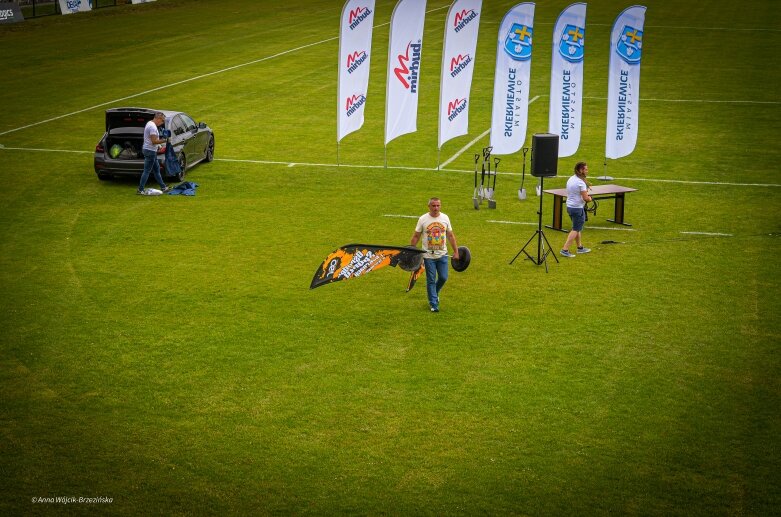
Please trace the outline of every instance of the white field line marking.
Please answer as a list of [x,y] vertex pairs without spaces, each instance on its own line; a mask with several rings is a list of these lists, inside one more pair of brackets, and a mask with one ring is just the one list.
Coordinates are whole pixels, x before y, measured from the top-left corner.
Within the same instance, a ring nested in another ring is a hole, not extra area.
[[0,133],[0,136],[17,131],[54,121],[105,106],[141,96],[158,91],[200,79],[262,62],[313,46],[331,41],[338,38],[331,38],[321,41],[305,45],[269,56],[204,74],[161,86],[138,93],[130,95],[109,101],[86,108],[16,128]]
[[[491,127],[484,132],[469,143],[461,149],[448,160],[441,164],[440,168],[444,168],[456,159],[473,145],[481,139],[490,132]],[[537,100],[540,96],[539,95],[532,98],[528,103],[530,105]]]
[[706,185],[735,186],[769,187],[781,187],[781,184],[744,183],[720,182],[697,181],[685,180],[654,179],[652,178],[642,178],[625,177],[621,178],[613,178],[617,180],[640,181],[647,181],[663,183],[679,183],[683,184]]
[[505,221],[495,220],[487,220],[488,223],[504,224],[519,225],[526,225],[537,226],[538,223],[530,222]]
[[[268,56],[211,72],[195,76],[179,81],[109,101],[86,108],[22,126],[2,132],[0,132],[0,136],[57,120],[105,106],[141,96],[158,91],[190,82],[237,69],[266,61],[311,47],[336,40],[340,37],[338,36],[312,43],[304,45]],[[445,6],[427,11],[429,13],[447,8],[450,6]],[[373,26],[376,28],[391,24],[389,22]]]
[[420,217],[418,216],[411,215],[393,214],[383,214],[383,217],[404,218],[414,219],[418,219]]
[[731,237],[735,235],[727,233],[709,232],[705,232],[685,231],[678,232],[682,234],[699,235],[716,236],[720,236]]
[[[539,224],[535,222],[526,222],[508,221],[492,220],[487,220],[488,223],[506,224],[525,225],[529,225],[536,226]],[[613,231],[636,231],[635,229],[631,228],[599,227],[601,226],[588,226],[588,229],[610,230]]]
[[[318,167],[333,168],[386,169],[416,171],[437,171],[437,168],[427,167],[395,166],[348,164],[322,163],[296,162],[244,159],[214,158],[215,162],[243,163],[269,165],[282,165],[288,167]],[[781,184],[763,183],[707,182],[709,181],[677,180],[650,178],[614,177],[614,181],[634,181],[660,183],[669,183],[693,185],[730,186],[751,187],[781,187]],[[6,147],[0,144],[0,150],[7,151],[55,152],[81,154],[94,154],[94,151],[35,148],[11,147]],[[474,171],[458,169],[441,169],[438,171],[465,174],[473,174]],[[501,171],[497,175],[520,176],[522,173]]]
[[440,165],[440,170],[441,170],[448,165],[453,161],[459,157],[462,153],[469,149],[473,145],[488,134],[490,133],[491,128],[489,128],[454,154],[453,156]]
[[609,227],[592,226],[588,226],[589,229],[610,230],[608,231],[627,231],[632,232],[636,231],[635,229],[631,228]]
[[74,150],[56,149],[34,148],[8,147],[0,145],[0,149],[6,150],[23,151],[46,152],[74,153],[81,154],[94,154],[94,151]]

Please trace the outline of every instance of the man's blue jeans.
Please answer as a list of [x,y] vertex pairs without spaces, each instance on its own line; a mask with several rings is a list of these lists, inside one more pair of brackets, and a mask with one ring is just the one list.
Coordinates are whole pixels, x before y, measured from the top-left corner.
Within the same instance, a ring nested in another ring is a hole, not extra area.
[[448,258],[446,255],[436,259],[424,259],[427,287],[428,300],[431,307],[435,309],[439,309],[439,301],[438,294],[448,279]]
[[159,163],[157,159],[157,153],[154,151],[143,149],[142,151],[144,158],[144,169],[140,181],[138,190],[143,192],[150,173],[153,172],[155,179],[163,190],[166,186],[161,175]]

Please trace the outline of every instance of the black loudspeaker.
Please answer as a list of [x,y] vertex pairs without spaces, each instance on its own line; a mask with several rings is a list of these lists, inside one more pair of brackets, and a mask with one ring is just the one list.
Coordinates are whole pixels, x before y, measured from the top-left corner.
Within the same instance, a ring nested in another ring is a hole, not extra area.
[[554,134],[545,133],[541,134],[534,134],[532,141],[532,153],[531,164],[532,168],[531,175],[535,177],[553,177],[557,175],[559,136]]

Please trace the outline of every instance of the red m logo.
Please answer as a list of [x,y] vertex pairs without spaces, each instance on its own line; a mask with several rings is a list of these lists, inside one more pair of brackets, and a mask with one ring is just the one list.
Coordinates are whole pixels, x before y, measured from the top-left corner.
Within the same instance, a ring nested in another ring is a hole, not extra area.
[[350,11],[348,23],[350,23],[351,24],[354,20],[356,18],[363,12],[367,9],[366,8],[362,8],[360,7]]
[[347,98],[346,103],[345,109],[347,110],[353,105],[357,102],[361,100],[363,97],[362,95],[354,95],[352,96]]
[[409,61],[409,56],[410,44],[408,44],[405,55],[399,54],[398,57],[399,66],[394,69],[395,74],[404,87],[408,89],[410,86],[406,76],[410,71],[407,65]]
[[455,100],[448,103],[448,115],[449,115],[457,108],[464,103],[466,99],[455,99]]
[[363,55],[363,51],[359,52],[357,51],[347,56],[347,67],[349,67]]
[[450,68],[451,73],[463,60],[468,58],[469,56],[468,55],[464,56],[463,56],[459,54],[459,55],[451,59]]
[[474,12],[473,10],[463,10],[459,13],[456,13],[454,23],[454,27],[456,26],[465,18],[470,14]]

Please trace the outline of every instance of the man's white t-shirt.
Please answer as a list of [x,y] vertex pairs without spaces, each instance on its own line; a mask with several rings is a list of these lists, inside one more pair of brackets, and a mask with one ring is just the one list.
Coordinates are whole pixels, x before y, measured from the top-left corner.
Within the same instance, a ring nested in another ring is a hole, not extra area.
[[585,202],[582,198],[581,192],[588,190],[588,186],[583,180],[576,175],[572,175],[568,180],[566,185],[567,197],[566,206],[572,208],[582,208],[585,206]]
[[158,129],[153,120],[150,120],[146,125],[144,129],[143,138],[143,150],[157,151],[157,144],[152,143],[151,136],[154,135],[159,139],[160,138]]
[[447,255],[447,232],[453,230],[448,216],[441,212],[438,217],[434,218],[428,212],[419,218],[415,231],[421,233],[422,241],[422,248],[427,252],[423,258],[438,258]]

